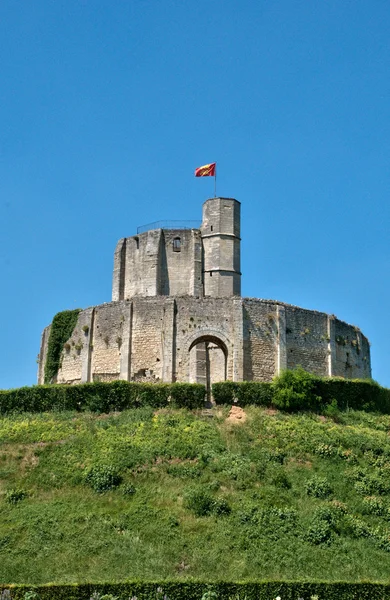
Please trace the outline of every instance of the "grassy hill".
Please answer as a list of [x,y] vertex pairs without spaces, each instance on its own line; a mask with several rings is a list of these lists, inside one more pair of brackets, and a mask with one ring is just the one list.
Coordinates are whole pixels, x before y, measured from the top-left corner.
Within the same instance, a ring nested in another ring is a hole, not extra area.
[[354,411],[324,416],[306,413],[291,415],[269,409],[248,406],[229,415],[230,407],[219,407],[206,411],[142,408],[102,415],[75,412],[28,414],[1,417],[0,425],[0,583],[36,583],[63,582],[176,579],[239,580],[250,579],[388,581],[390,577],[390,416]]

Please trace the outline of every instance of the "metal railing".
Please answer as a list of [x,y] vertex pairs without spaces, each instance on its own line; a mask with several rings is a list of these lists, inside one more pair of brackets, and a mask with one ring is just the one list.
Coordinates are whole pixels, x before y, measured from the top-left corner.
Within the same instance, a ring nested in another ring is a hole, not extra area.
[[185,221],[177,220],[166,220],[162,221],[158,221],[137,227],[137,234],[139,234],[150,230],[157,229],[176,229],[180,230],[185,229],[199,229],[201,225],[201,221],[189,220]]

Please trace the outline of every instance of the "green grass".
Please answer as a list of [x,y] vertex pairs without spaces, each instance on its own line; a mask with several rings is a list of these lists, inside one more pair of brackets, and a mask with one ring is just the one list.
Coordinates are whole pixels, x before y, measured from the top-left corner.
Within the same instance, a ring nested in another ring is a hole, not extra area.
[[[337,420],[310,414],[291,415],[246,406],[247,422],[235,425],[225,420],[229,409],[218,407],[212,418],[195,411],[141,408],[108,415],[66,413],[21,414],[0,419],[0,583],[33,583],[181,579],[241,581],[247,579],[389,581],[390,571],[390,417],[354,411],[335,415]],[[105,472],[117,474],[119,486],[99,494],[92,488],[90,473],[97,473],[109,487],[111,479],[104,480]]]

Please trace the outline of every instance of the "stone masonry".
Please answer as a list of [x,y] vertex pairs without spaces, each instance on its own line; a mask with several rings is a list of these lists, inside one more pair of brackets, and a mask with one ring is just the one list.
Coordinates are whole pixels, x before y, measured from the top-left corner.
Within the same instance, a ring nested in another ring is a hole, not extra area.
[[[118,379],[157,382],[187,381],[204,383],[209,387],[212,382],[226,380],[269,381],[284,369],[300,366],[318,375],[368,379],[371,375],[369,342],[358,328],[338,320],[335,316],[274,301],[241,297],[240,246],[240,202],[227,198],[212,198],[203,204],[203,220],[200,229],[172,228],[159,227],[119,241],[114,256],[112,302],[81,311],[75,328],[64,348],[56,382],[71,384],[92,381],[110,381]],[[38,383],[44,383],[44,368],[50,331],[50,326],[43,331],[39,364]]]

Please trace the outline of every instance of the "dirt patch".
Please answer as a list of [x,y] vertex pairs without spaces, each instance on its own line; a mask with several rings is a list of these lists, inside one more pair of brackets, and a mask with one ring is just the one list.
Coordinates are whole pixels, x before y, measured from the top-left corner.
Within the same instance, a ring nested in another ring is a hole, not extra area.
[[236,424],[244,423],[246,421],[247,417],[246,413],[245,412],[241,407],[237,406],[232,406],[229,412],[229,414],[226,420],[226,422]]
[[264,410],[264,413],[268,415],[273,416],[279,413],[279,411],[275,409],[269,408],[268,408]]

